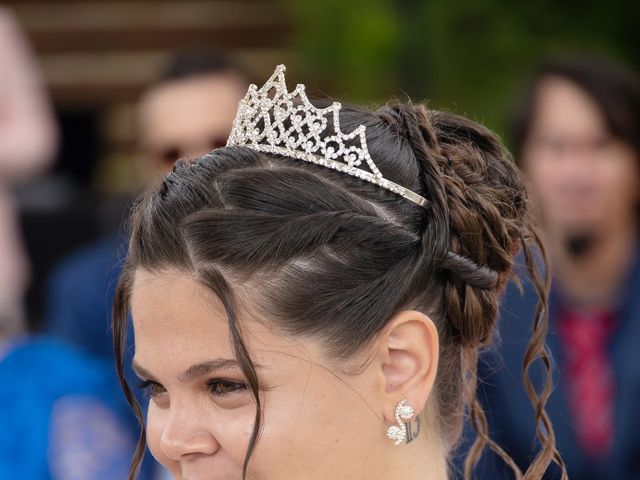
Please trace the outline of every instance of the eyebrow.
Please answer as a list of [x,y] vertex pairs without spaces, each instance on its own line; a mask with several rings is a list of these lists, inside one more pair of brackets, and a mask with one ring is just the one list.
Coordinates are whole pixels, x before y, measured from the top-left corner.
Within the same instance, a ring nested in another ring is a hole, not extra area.
[[[178,375],[179,380],[183,382],[189,382],[216,371],[223,370],[227,370],[235,368],[240,368],[239,362],[235,359],[230,359],[218,358],[198,363],[191,366],[182,373]],[[154,379],[155,377],[146,369],[138,364],[134,358],[132,365],[132,369],[140,376],[147,379]],[[262,368],[262,365],[258,364],[254,364],[256,369]]]

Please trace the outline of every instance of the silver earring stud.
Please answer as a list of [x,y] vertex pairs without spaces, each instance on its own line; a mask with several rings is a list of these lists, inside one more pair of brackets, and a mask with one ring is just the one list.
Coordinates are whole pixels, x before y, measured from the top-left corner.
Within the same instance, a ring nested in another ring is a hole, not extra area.
[[397,423],[397,425],[390,426],[387,431],[387,436],[394,441],[394,445],[398,446],[406,440],[407,436],[406,428],[404,422],[412,419],[414,415],[414,408],[410,405],[407,404],[407,399],[405,398],[400,401],[397,406],[395,412],[395,416]]

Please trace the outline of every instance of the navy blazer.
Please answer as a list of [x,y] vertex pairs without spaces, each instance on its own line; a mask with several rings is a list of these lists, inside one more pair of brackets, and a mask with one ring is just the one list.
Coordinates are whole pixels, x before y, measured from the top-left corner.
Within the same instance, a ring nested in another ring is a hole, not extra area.
[[[616,312],[618,324],[608,344],[608,352],[613,365],[615,379],[614,422],[615,433],[612,453],[600,461],[590,459],[580,448],[562,376],[564,358],[561,342],[556,330],[558,294],[552,287],[550,299],[550,326],[547,342],[553,361],[553,376],[555,388],[547,404],[547,412],[553,424],[558,448],[565,462],[570,480],[625,480],[640,479],[640,249],[638,247]],[[534,429],[534,414],[522,382],[522,363],[531,332],[537,298],[531,284],[525,283],[523,296],[513,284],[508,286],[502,299],[498,326],[499,338],[495,349],[482,354],[479,364],[479,376],[478,395],[487,412],[491,435],[516,461],[524,471],[537,451],[533,449]],[[510,479],[514,477],[494,453],[484,455],[477,471],[477,479]],[[533,381],[540,387],[542,369],[539,361],[532,370]],[[456,459],[458,471],[462,471],[461,463],[469,443],[467,439]],[[559,469],[550,467],[544,479],[560,478]],[[464,435],[468,437],[469,425]]]

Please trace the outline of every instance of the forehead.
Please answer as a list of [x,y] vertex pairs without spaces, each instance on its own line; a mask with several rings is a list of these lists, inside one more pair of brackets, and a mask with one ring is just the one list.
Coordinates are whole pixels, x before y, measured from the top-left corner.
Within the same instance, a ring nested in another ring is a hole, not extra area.
[[559,129],[563,131],[588,132],[602,132],[606,127],[601,110],[595,101],[584,91],[571,81],[558,77],[549,77],[542,80],[539,84],[536,91],[536,103],[534,125],[552,130]]
[[227,132],[230,128],[239,102],[246,92],[246,87],[240,79],[232,74],[217,74],[213,75],[204,75],[188,79],[174,81],[154,88],[145,94],[139,105],[138,120],[142,137],[149,141],[160,140],[166,137],[180,139],[202,133],[213,134]]
[[[213,357],[234,358],[234,351],[230,339],[227,315],[221,302],[214,293],[186,273],[174,271],[154,273],[138,269],[135,274],[131,295],[131,311],[133,320],[136,358],[142,365],[155,365],[168,360],[172,368],[180,368]],[[316,346],[280,333],[273,325],[246,314],[246,310],[239,305],[238,320],[241,325],[243,339],[258,363],[271,363],[270,359],[279,358],[278,362],[282,361],[282,353],[296,357],[307,356],[313,351],[316,358]]]
[[197,348],[199,344],[207,345],[216,350],[226,351],[227,323],[226,316],[219,301],[188,275],[176,272],[152,273],[139,269],[135,274],[131,297],[131,310],[134,328],[136,351],[136,356],[148,352],[152,354],[162,350],[169,355],[176,355]]

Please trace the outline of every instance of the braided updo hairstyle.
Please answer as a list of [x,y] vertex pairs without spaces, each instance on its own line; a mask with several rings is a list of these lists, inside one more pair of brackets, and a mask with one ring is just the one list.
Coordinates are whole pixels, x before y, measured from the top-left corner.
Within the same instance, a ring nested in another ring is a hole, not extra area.
[[[562,464],[544,405],[551,389],[550,364],[545,347],[548,279],[536,268],[538,257],[546,261],[544,249],[529,220],[529,203],[521,175],[493,132],[469,120],[449,113],[428,110],[421,104],[396,104],[371,112],[357,107],[343,106],[340,115],[341,128],[348,132],[364,123],[369,152],[383,176],[429,199],[425,209],[400,196],[342,172],[277,155],[258,153],[245,147],[222,147],[190,163],[179,161],[160,186],[141,196],[132,214],[130,250],[115,296],[113,325],[117,367],[125,393],[143,428],[129,477],[134,479],[145,449],[144,425],[140,409],[124,377],[124,354],[133,275],[138,268],[153,272],[170,268],[188,272],[220,298],[226,310],[235,353],[257,405],[255,423],[244,464],[244,474],[258,438],[263,415],[258,392],[258,378],[238,324],[234,286],[252,289],[254,301],[285,334],[319,337],[329,353],[338,359],[350,357],[372,342],[397,312],[407,309],[421,310],[435,322],[439,333],[440,359],[433,396],[441,436],[449,452],[457,443],[467,411],[478,435],[465,464],[465,477],[469,479],[485,445],[493,449],[513,468],[517,478],[540,479],[552,461]],[[522,251],[540,299],[524,364],[524,383],[536,413],[536,430],[542,449],[524,474],[510,457],[488,437],[486,420],[475,394],[475,377],[479,348],[490,343],[496,321],[499,293],[512,276],[513,257]],[[539,360],[547,369],[546,386],[538,393],[528,375],[529,365]]]

